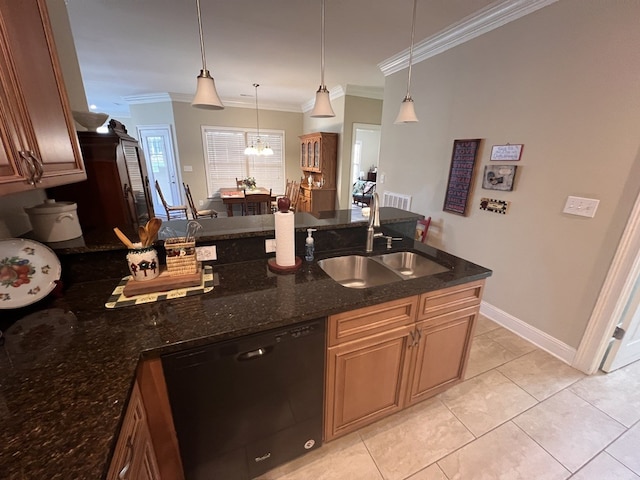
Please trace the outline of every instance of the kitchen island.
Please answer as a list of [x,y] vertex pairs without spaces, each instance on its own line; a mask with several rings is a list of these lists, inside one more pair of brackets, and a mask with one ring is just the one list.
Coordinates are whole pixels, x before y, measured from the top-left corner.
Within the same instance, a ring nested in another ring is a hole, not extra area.
[[[264,254],[264,239],[273,236],[273,216],[202,220],[204,231],[197,244],[216,244],[219,260],[211,262],[216,278],[215,290],[206,294],[122,308],[107,309],[103,306],[122,275],[126,275],[125,251],[107,240],[62,248],[59,252],[63,266],[64,289],[55,297],[39,302],[37,309],[57,309],[74,314],[36,338],[24,338],[20,345],[12,345],[9,337],[0,358],[0,468],[4,479],[104,478],[106,474],[139,361],[183,349],[343,312],[486,278],[492,274],[490,270],[426,245],[413,241],[411,228],[419,216],[391,208],[382,208],[381,216],[384,231],[405,236],[405,241],[393,243],[393,250],[416,250],[451,269],[445,273],[366,289],[350,289],[337,284],[314,262],[304,264],[300,270],[288,275],[276,275],[267,268],[268,254]],[[296,253],[301,254],[305,227],[317,228],[316,249],[319,258],[345,251],[363,253],[366,225],[363,221],[351,221],[347,210],[319,217],[296,214]],[[184,227],[184,220],[169,223],[175,232]],[[375,244],[377,253],[386,252],[384,241]]]

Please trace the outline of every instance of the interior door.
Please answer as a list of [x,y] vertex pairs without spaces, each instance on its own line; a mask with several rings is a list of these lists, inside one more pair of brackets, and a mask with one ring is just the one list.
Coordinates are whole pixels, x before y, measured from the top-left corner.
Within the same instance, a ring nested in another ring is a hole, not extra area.
[[622,367],[640,359],[640,278],[637,278],[632,294],[624,310],[621,321],[618,326],[618,335],[623,337],[619,339],[613,338],[606,356],[603,363],[602,371],[609,372]]
[[[150,185],[154,185],[157,179],[168,205],[183,205],[180,185],[179,170],[175,159],[170,125],[137,126],[139,139],[143,149],[147,163],[147,169],[149,173]],[[153,204],[155,212],[164,212],[164,208],[156,191],[152,189]]]

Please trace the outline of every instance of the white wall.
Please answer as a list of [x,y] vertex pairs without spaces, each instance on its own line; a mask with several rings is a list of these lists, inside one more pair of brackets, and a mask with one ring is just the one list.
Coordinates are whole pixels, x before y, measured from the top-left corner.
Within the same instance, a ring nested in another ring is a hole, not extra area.
[[[563,0],[414,66],[411,84],[419,124],[393,125],[406,84],[406,70],[387,77],[383,112],[380,172],[386,174],[386,182],[379,189],[413,194],[412,210],[433,217],[429,243],[494,270],[493,276],[488,280],[484,299],[495,307],[574,348],[578,346],[640,185],[640,161],[638,129],[640,106],[640,30],[636,19],[640,18],[640,2],[606,2],[578,0]],[[466,218],[441,211],[454,139],[483,138]],[[481,189],[482,170],[489,162],[491,145],[521,142],[525,145],[513,193]],[[601,199],[595,219],[565,215],[561,212],[568,194]],[[478,210],[481,196],[511,201],[509,213],[503,216]]]

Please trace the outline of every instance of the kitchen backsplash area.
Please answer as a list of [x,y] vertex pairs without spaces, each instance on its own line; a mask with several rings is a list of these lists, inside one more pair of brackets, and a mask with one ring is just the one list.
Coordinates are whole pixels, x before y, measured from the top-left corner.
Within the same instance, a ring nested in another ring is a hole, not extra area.
[[29,218],[23,209],[26,207],[31,207],[35,205],[43,203],[46,198],[46,192],[42,189],[33,189],[35,190],[0,197],[0,238],[19,237],[32,229]]

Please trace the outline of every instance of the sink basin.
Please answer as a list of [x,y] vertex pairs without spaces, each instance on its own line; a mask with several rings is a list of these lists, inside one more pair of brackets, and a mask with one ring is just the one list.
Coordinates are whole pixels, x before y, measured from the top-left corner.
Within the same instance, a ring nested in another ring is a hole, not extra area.
[[427,258],[412,252],[396,252],[392,253],[384,254],[371,258],[391,269],[398,274],[404,279],[409,279],[427,276],[448,271],[449,269]]
[[354,288],[365,288],[382,285],[402,280],[407,280],[427,276],[449,271],[449,269],[431,260],[413,252],[394,252],[370,257],[358,255],[346,255],[319,260],[318,264],[331,278],[345,287]]
[[357,255],[347,255],[345,256],[335,257],[319,260],[318,264],[331,278],[345,287],[354,288],[365,288],[387,284],[393,282],[400,281],[401,277],[386,267],[381,263],[376,261],[371,258]]

